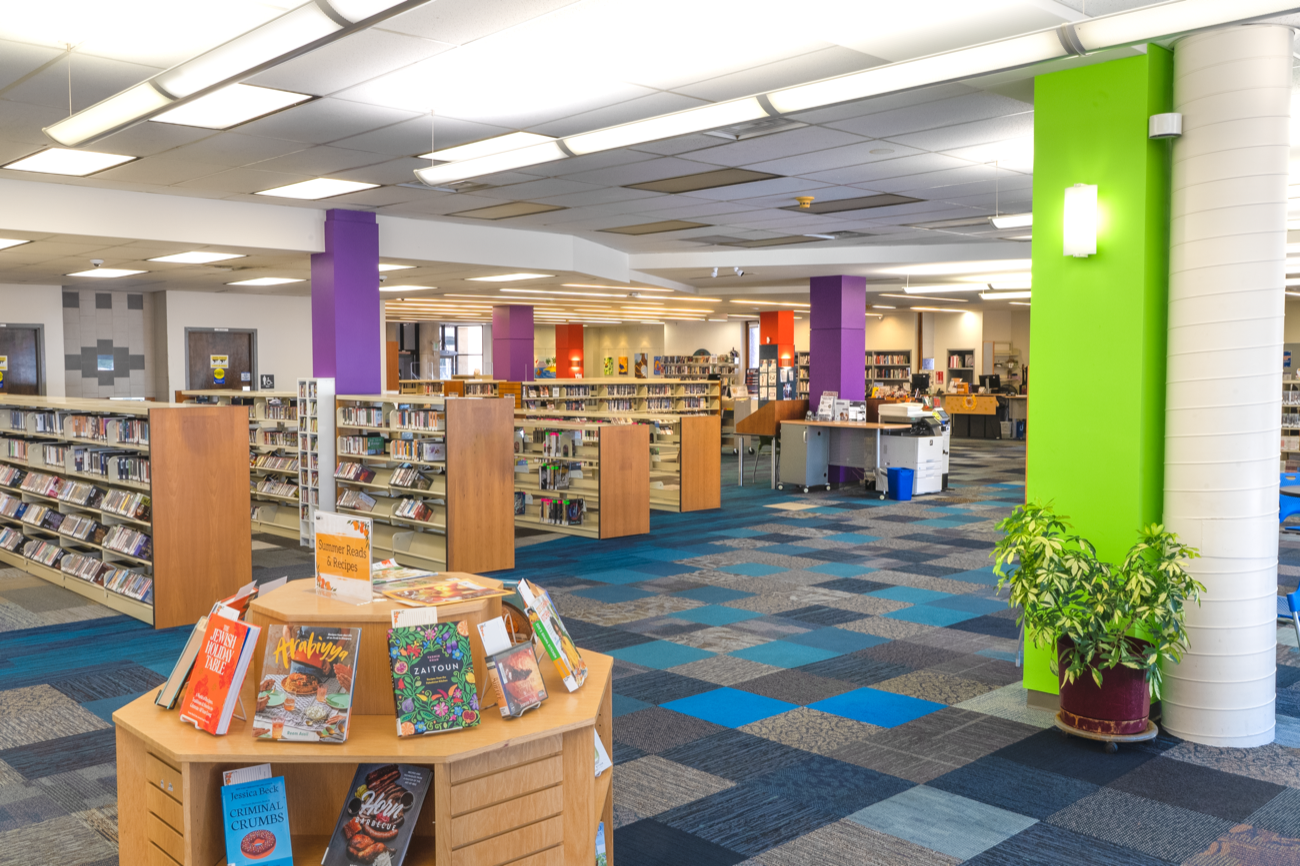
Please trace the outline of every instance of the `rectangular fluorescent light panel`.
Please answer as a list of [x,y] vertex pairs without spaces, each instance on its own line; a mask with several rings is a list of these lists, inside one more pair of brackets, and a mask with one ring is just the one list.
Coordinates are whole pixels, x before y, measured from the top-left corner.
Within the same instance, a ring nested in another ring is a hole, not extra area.
[[510,202],[501,204],[446,214],[446,215],[488,220],[497,220],[562,210],[567,208],[560,206],[550,205],[528,202]]
[[531,145],[554,141],[552,137],[526,132],[516,132],[420,155],[416,158],[447,162],[455,162],[507,152]]
[[399,264],[385,263],[380,263],[377,269],[381,272],[409,269],[415,268],[415,266]]
[[522,273],[522,272],[470,278],[466,278],[470,281],[497,282],[507,282],[519,280],[524,280],[553,277],[555,275],[535,273]]
[[681,193],[722,187],[778,178],[780,175],[738,168],[726,168],[653,181],[628,185],[624,188],[663,193]]
[[30,240],[10,239],[0,238],[0,250],[7,249],[32,242]]
[[598,230],[607,233],[613,233],[625,235],[644,235],[683,230],[708,225],[684,220],[667,220]]
[[732,125],[770,116],[756,97],[749,97],[728,102],[711,104],[671,114],[654,117],[618,126],[570,136],[564,139],[565,146],[574,154],[581,155],[639,144]]
[[299,282],[303,282],[303,279],[291,278],[264,277],[228,283],[225,285],[238,286],[273,286]]
[[1029,213],[1012,214],[1008,214],[992,217],[989,220],[996,228],[1003,229],[1031,227],[1033,219],[1032,212]]
[[916,295],[885,293],[880,293],[878,297],[912,300],[932,300],[950,302],[967,303],[966,299],[947,297],[924,295]]
[[513,150],[486,155],[415,170],[416,177],[424,184],[435,188],[449,183],[562,159],[568,155],[553,141],[548,141]]
[[868,196],[824,201],[820,202],[814,201],[808,209],[796,205],[779,208],[785,210],[808,214],[825,214],[876,208],[917,202],[923,200],[907,196],[892,194],[878,194]]
[[1027,300],[1031,298],[1032,291],[1006,291],[1004,292],[982,292],[979,296],[984,300]]
[[908,286],[903,289],[904,293],[908,295],[916,295],[963,292],[974,292],[983,290],[983,286],[973,285],[942,285]]
[[127,269],[105,268],[101,267],[67,274],[64,276],[77,277],[83,277],[105,279],[109,279],[145,273],[147,271],[139,270]]
[[206,264],[244,257],[244,254],[238,254],[200,251],[187,252],[152,258],[147,261],[155,262],[185,264]]
[[378,184],[323,178],[318,178],[254,193],[260,195],[305,200],[317,200],[379,187]]
[[210,129],[225,129],[312,99],[311,95],[243,84],[233,84],[150,118],[150,121]]
[[1066,188],[1065,195],[1063,229],[1063,255],[1081,258],[1096,254],[1098,200],[1097,195],[1099,188],[1095,185],[1078,184]]
[[70,176],[85,176],[135,160],[138,157],[52,147],[2,166],[3,169]]

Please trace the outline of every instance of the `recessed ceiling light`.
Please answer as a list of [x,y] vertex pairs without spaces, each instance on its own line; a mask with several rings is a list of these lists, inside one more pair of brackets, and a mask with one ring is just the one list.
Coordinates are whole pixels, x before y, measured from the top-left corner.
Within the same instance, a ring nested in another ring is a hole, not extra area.
[[554,275],[536,273],[510,273],[490,276],[467,278],[470,281],[499,282],[506,282],[518,280],[525,280],[543,278],[552,278]]
[[243,254],[237,254],[199,251],[191,251],[148,259],[147,261],[183,264],[205,264],[243,257]]
[[989,222],[998,229],[1022,228],[1031,226],[1033,221],[1033,216],[1031,211],[1026,213],[1010,214],[1006,214],[990,217]]
[[744,304],[769,305],[799,307],[810,307],[810,304],[798,302],[783,302],[759,300],[743,300],[737,299],[731,301],[731,303]]
[[275,112],[311,99],[311,95],[243,84],[232,84],[200,98],[152,117],[150,121],[212,129],[225,129]]
[[0,238],[0,250],[7,249],[32,242],[30,240],[10,239]]
[[779,175],[740,168],[725,168],[670,178],[627,185],[626,188],[654,192],[676,194],[735,185],[779,178]]
[[435,289],[438,287],[412,285],[398,286],[394,286],[390,287],[381,285],[379,289],[380,292],[406,292],[425,291]]
[[878,208],[919,202],[923,200],[912,197],[889,193],[882,193],[873,195],[816,202],[805,208],[799,205],[784,207],[779,209],[807,214],[826,214]]
[[526,132],[516,132],[420,155],[416,158],[434,160],[442,162],[453,162],[497,154],[514,150],[530,145],[553,141],[552,137]]
[[98,267],[83,271],[65,274],[65,276],[76,277],[82,277],[108,279],[146,273],[146,271],[141,270],[109,268]]
[[306,200],[317,200],[379,187],[377,184],[326,178],[318,178],[254,193],[260,195]]
[[914,295],[891,293],[881,293],[877,296],[882,297],[910,300],[931,300],[966,303],[966,299],[947,297],[940,297],[925,295]]
[[470,209],[446,214],[448,216],[489,220],[496,220],[551,212],[567,208],[562,206],[542,204],[530,202],[508,202],[500,204]]
[[949,285],[928,285],[924,286],[906,286],[903,290],[905,294],[914,295],[922,295],[928,293],[936,294],[943,293],[970,292],[981,291],[983,287],[976,285],[961,285],[957,286]]
[[377,269],[381,272],[391,271],[407,269],[411,269],[415,267],[410,265],[385,263],[380,263]]
[[1009,305],[1030,307],[1032,305],[1027,302],[1011,301]]
[[273,286],[292,283],[303,282],[303,279],[295,278],[286,278],[264,277],[227,283],[226,285],[239,286]]
[[896,309],[896,307],[891,305],[885,305],[873,304],[871,308],[874,309]]
[[664,292],[673,293],[675,290],[655,287],[631,286],[619,286],[588,284],[563,284],[563,288],[577,288],[604,289],[618,291],[657,292]]
[[917,306],[910,308],[914,311],[927,312],[963,313],[968,311],[957,309],[938,308],[928,307],[922,307]]
[[86,176],[136,159],[138,157],[52,147],[4,165],[3,169],[72,176]]

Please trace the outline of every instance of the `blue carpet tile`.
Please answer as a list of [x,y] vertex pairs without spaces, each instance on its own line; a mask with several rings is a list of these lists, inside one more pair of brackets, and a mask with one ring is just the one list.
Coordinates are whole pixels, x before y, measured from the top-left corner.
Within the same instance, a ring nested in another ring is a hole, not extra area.
[[[953,444],[950,490],[901,503],[868,499],[858,486],[791,496],[760,484],[736,487],[735,458],[723,458],[722,509],[689,514],[651,513],[651,535],[602,542],[565,536],[519,547],[516,570],[491,575],[510,582],[526,577],[549,589],[578,646],[613,655],[614,861],[620,866],[813,866],[819,864],[1027,866],[1269,866],[1300,863],[1300,671],[1300,649],[1278,647],[1278,743],[1255,751],[1192,746],[1167,735],[1106,755],[1097,744],[1056,732],[1050,712],[1027,707],[1018,679],[1019,627],[997,592],[989,554],[998,536],[994,526],[1024,499],[1024,443],[958,439]],[[115,748],[112,711],[163,682],[190,630],[156,631],[19,572],[0,569],[0,844],[56,825],[81,840],[59,866],[127,866],[116,861]],[[252,554],[258,578],[310,575],[310,557],[295,544],[261,537]],[[1300,570],[1300,535],[1281,539],[1282,589],[1293,590]],[[762,455],[756,477],[766,478],[769,457]]]

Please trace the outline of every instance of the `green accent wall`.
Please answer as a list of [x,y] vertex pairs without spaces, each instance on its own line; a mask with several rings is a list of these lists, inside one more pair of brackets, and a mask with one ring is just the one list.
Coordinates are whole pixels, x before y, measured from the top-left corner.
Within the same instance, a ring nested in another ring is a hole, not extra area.
[[[1149,115],[1172,111],[1172,53],[1152,44],[1144,55],[1039,76],[1035,80],[1035,160],[1033,182],[1032,398],[1027,453],[1027,499],[1051,502],[1106,559],[1117,562],[1134,542],[1141,525],[1162,520],[1170,194],[1170,143],[1147,138]],[[1063,256],[1064,189],[1077,183],[1098,185],[1098,254],[1084,259]],[[1045,692],[1059,691],[1047,647],[1026,647],[1024,686]]]

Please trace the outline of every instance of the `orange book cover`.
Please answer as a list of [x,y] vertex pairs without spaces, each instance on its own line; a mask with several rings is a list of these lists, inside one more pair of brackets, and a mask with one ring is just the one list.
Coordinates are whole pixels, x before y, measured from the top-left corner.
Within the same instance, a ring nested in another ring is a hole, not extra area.
[[180,719],[212,734],[225,734],[247,669],[248,660],[260,629],[241,621],[233,621],[214,614],[209,616],[200,651],[195,663],[180,709]]

